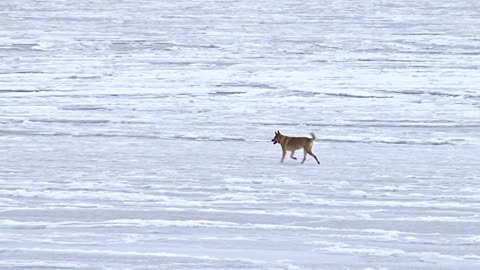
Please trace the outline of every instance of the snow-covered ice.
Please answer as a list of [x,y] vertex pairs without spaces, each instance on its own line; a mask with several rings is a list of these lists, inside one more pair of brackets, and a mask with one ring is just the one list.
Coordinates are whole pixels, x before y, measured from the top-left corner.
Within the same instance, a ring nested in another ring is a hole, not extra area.
[[[480,2],[475,0],[407,1],[292,1],[182,1],[132,0],[46,1],[14,0],[0,3],[0,269],[356,269],[361,270],[414,269],[480,269]],[[323,163],[319,166],[309,157],[304,165],[290,159],[280,164],[281,149],[269,141],[277,129],[288,135],[306,136],[314,131],[318,139],[313,149]]]

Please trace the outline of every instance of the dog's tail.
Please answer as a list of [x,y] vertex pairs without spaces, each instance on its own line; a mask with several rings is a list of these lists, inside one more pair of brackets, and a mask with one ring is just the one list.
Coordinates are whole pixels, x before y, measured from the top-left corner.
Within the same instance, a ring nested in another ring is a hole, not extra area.
[[312,137],[312,140],[316,140],[316,137],[314,133],[312,132],[310,133]]

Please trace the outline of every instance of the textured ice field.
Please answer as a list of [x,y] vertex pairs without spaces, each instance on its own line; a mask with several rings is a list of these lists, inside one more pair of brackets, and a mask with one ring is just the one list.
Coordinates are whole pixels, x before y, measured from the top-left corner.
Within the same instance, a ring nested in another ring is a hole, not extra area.
[[[444,1],[287,1],[184,1],[130,0],[49,1],[5,0],[0,2],[0,269],[176,269],[407,270],[480,269],[480,4],[477,0]],[[304,166],[290,159],[280,164],[281,149],[269,141],[277,129],[288,135],[304,136],[313,131],[318,136],[314,148],[322,163],[319,167],[309,156]]]

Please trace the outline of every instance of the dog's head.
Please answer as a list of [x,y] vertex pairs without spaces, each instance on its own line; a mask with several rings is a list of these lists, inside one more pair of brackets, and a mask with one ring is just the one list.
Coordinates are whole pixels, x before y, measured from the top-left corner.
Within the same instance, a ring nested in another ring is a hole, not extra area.
[[271,141],[274,143],[272,144],[276,144],[280,142],[280,139],[282,135],[281,136],[280,131],[277,130],[275,133],[275,135],[273,139]]

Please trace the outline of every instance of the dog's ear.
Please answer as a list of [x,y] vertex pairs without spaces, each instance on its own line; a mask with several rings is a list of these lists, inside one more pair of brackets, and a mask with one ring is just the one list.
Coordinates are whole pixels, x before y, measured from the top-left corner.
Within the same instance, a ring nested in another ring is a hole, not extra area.
[[278,133],[278,131],[275,131],[275,135],[279,134]]
[[277,130],[277,134],[280,134],[280,132],[281,131]]

